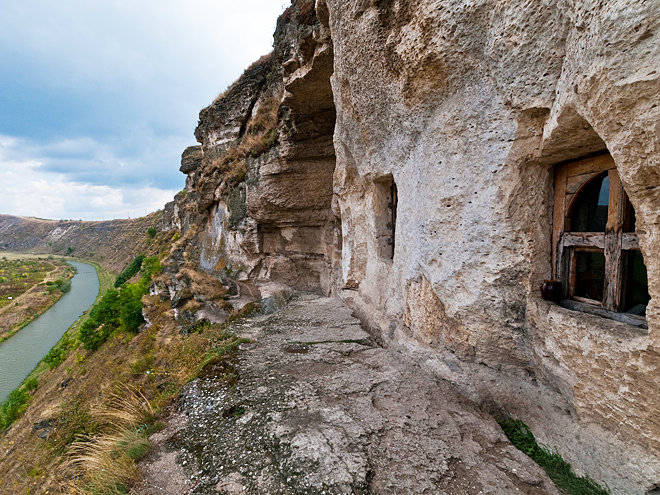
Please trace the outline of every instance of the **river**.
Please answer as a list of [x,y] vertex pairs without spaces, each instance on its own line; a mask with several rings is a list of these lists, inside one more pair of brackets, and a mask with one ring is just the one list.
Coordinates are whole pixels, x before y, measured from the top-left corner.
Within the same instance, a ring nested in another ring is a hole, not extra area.
[[99,280],[95,269],[87,264],[72,261],[68,262],[77,268],[77,272],[73,278],[70,291],[63,295],[59,301],[47,311],[16,334],[0,345],[0,404],[4,401],[11,391],[18,387],[49,351],[60,339],[71,325],[93,304],[99,291]]

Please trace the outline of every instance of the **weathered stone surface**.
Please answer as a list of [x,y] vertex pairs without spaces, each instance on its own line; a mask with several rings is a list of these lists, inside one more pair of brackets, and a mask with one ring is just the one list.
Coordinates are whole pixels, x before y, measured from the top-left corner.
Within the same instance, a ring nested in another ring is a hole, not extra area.
[[[191,263],[221,279],[227,271],[236,279],[262,285],[272,281],[341,296],[363,320],[375,341],[406,353],[496,415],[510,415],[524,420],[542,441],[558,449],[576,468],[619,493],[644,495],[660,483],[660,430],[658,372],[660,368],[660,260],[660,182],[658,144],[660,47],[656,40],[660,17],[659,4],[637,0],[598,2],[465,0],[317,1],[295,1],[278,22],[270,79],[261,85],[259,63],[201,115],[197,135],[204,151],[203,165],[188,175],[185,197],[166,209],[163,222],[181,229],[190,241],[173,254],[171,266]],[[551,243],[554,167],[560,162],[609,150],[637,216],[637,232],[649,277],[648,331],[639,331],[607,319],[562,308],[540,299],[539,284],[551,276]],[[212,163],[274,94],[279,98],[278,145],[265,154],[247,159],[247,178],[230,197],[227,179]],[[386,196],[397,187],[396,226]]]
[[200,112],[199,123],[195,131],[195,136],[205,150],[226,145],[240,137],[245,131],[246,125],[268,76],[272,69],[272,60],[269,55],[251,65],[237,81],[214,101],[211,105]]
[[199,168],[202,164],[203,153],[201,147],[202,146],[192,146],[185,149],[182,155],[180,171],[185,174],[189,174],[193,172]]
[[[153,454],[153,466],[161,465],[173,449],[180,452],[178,480],[184,472],[194,493],[224,493],[349,494],[353,493],[390,494],[412,493],[455,494],[559,494],[543,471],[508,442],[494,420],[461,396],[448,384],[399,354],[376,347],[340,300],[298,295],[290,306],[275,314],[235,324],[229,328],[256,342],[223,361],[186,387],[179,407],[186,420],[185,426],[169,432],[170,440],[162,441],[162,434],[157,434],[162,450]],[[146,466],[147,480],[138,488],[143,494],[160,493],[154,489],[164,483],[151,464]],[[239,378],[232,387],[217,378],[231,372]]]
[[[283,281],[298,289],[329,293],[331,289],[331,272],[336,259],[334,238],[340,236],[332,206],[335,162],[333,142],[335,115],[330,77],[333,70],[333,52],[328,29],[319,23],[312,4],[307,1],[306,6],[292,8],[278,22],[274,52],[251,66],[236,83],[200,114],[200,121],[195,134],[202,147],[189,147],[183,154],[181,171],[188,174],[185,194],[166,207],[163,224],[187,233],[194,226],[197,230],[185,252],[206,272],[223,279],[230,270],[232,278],[251,279],[262,285],[272,280]],[[254,148],[245,156],[238,157],[240,147],[248,148],[260,139],[249,133],[252,128],[262,129],[264,117],[272,107],[277,115],[277,144],[271,149]]]
[[[566,456],[576,468],[622,493],[643,494],[660,481],[660,416],[651,404],[660,401],[660,389],[653,383],[660,365],[658,303],[660,281],[658,212],[660,183],[657,128],[660,63],[660,46],[656,41],[660,6],[644,1],[590,2],[407,1],[375,2],[317,1],[317,8],[327,9],[334,54],[333,92],[338,116],[334,138],[337,159],[334,186],[343,235],[341,291],[382,342],[401,347],[414,342],[417,356],[459,357],[462,378],[446,364],[435,369],[460,384],[463,391],[484,404],[492,402],[529,423],[535,433]],[[569,311],[540,300],[539,284],[550,276],[553,165],[606,148],[612,155],[638,217],[637,230],[649,275],[652,300],[647,313],[649,333],[626,331],[609,320]],[[394,261],[381,256],[378,245],[378,183],[391,176],[399,192]],[[556,402],[538,415],[536,394],[523,385],[526,398],[511,390],[511,383],[523,383],[536,375]],[[462,381],[467,375],[476,380],[494,380],[488,389]]]

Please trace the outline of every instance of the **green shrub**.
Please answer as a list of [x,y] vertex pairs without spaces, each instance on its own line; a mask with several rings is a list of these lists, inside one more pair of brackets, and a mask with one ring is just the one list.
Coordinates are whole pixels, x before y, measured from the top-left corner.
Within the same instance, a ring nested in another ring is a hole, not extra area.
[[142,263],[141,272],[143,277],[148,279],[149,283],[154,276],[161,273],[163,268],[157,256],[152,256],[144,259]]
[[21,416],[27,408],[29,399],[29,395],[25,390],[17,389],[12,391],[0,408],[0,429],[6,429]]
[[[157,257],[146,258],[141,254],[118,276],[114,286],[120,286],[119,290],[110,289],[90,311],[88,320],[81,326],[78,337],[85,350],[96,351],[110,336],[114,331],[119,330],[127,332],[136,333],[145,321],[142,312],[142,296],[148,293],[149,287],[152,277],[162,271],[162,266]],[[141,267],[142,277],[138,283],[126,284],[127,280],[136,274]],[[56,366],[60,364],[58,350],[52,350],[52,356],[46,356]]]
[[71,280],[67,278],[59,278],[53,282],[46,282],[47,290],[51,293],[58,290],[64,293],[68,292],[71,288]]
[[23,386],[24,388],[27,392],[31,392],[37,389],[39,385],[39,383],[38,378],[34,377],[29,380],[26,381]]
[[610,491],[602,488],[589,477],[578,477],[573,471],[571,466],[557,453],[545,446],[539,446],[529,428],[521,420],[509,419],[499,423],[508,439],[520,450],[542,467],[559,488],[573,495],[609,495]]
[[138,273],[141,267],[142,263],[145,258],[144,255],[140,255],[133,259],[133,260],[119,276],[118,274],[113,287],[118,288],[124,284],[128,280]]
[[89,319],[80,327],[79,338],[85,350],[96,351],[102,344],[106,342],[113,330],[113,328],[109,325],[97,325],[94,320]]
[[31,398],[30,393],[38,388],[39,383],[37,377],[27,381],[20,387],[12,391],[0,407],[0,430],[4,430],[14,423],[17,419],[21,417],[27,409]]
[[58,289],[63,293],[64,293],[68,292],[71,288],[71,280],[69,279],[58,279],[57,284]]
[[151,238],[153,239],[157,234],[157,230],[155,228],[151,227],[150,226],[147,230],[147,235]]
[[98,303],[91,309],[89,319],[81,326],[79,334],[79,339],[82,344],[84,349],[94,351],[98,349],[108,338],[113,331],[119,327],[119,292],[114,290],[108,290]]
[[141,325],[145,322],[142,312],[142,296],[146,294],[148,290],[148,283],[144,280],[135,284],[129,284],[123,287],[119,296],[120,316],[121,327],[124,331],[136,333]]
[[50,350],[43,359],[43,362],[47,364],[50,370],[52,370],[56,368],[66,360],[68,350],[70,343],[68,339],[63,339],[61,342],[52,348]]

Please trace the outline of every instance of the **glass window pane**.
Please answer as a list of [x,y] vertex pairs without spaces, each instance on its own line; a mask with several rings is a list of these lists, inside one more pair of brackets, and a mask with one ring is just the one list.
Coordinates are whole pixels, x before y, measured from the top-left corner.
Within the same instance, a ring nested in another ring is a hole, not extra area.
[[605,258],[603,252],[597,252],[575,251],[576,259],[576,277],[574,294],[575,296],[587,298],[598,301],[602,301],[604,285],[605,263]]
[[640,251],[626,251],[626,264],[627,264],[623,312],[639,315],[645,315],[646,311],[646,307],[650,299],[648,288],[647,272],[643,261],[643,257]]
[[571,215],[570,231],[575,232],[604,232],[606,227],[608,214],[609,194],[610,181],[608,176],[605,174],[592,180],[582,189],[577,199]]

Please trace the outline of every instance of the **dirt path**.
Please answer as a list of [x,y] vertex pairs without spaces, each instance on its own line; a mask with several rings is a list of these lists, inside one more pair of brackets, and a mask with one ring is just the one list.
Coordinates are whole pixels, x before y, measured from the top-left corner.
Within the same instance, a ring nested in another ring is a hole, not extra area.
[[140,495],[229,494],[534,494],[559,494],[541,469],[509,443],[494,420],[461,396],[447,383],[439,380],[399,354],[376,346],[341,300],[301,295],[282,311],[236,324],[232,330],[255,341],[208,369],[205,376],[186,385],[168,428],[153,437],[158,449],[143,464],[146,479],[132,492]]

